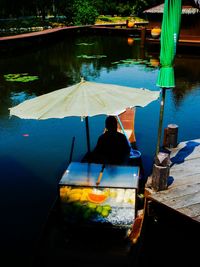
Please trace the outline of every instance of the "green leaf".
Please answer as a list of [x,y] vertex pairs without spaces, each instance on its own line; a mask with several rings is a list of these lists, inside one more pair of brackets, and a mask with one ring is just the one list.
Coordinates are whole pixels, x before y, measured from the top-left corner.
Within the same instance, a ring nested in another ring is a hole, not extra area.
[[8,74],[4,75],[5,80],[11,82],[24,82],[22,83],[30,82],[36,80],[40,79],[39,78],[38,76],[32,76],[27,74],[29,73],[21,73],[19,74]]

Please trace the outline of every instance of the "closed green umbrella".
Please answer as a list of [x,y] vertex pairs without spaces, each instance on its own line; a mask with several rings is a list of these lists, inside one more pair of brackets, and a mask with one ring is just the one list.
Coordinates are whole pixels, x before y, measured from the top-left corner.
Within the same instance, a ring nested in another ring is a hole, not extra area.
[[161,66],[157,81],[157,86],[162,87],[162,97],[160,111],[160,115],[158,133],[158,137],[156,151],[156,155],[159,151],[162,128],[162,122],[163,120],[164,106],[166,89],[175,87],[174,66],[173,66],[176,53],[176,48],[179,37],[180,26],[181,22],[182,4],[182,0],[165,0],[164,7],[162,24],[161,33],[161,38],[160,61]]

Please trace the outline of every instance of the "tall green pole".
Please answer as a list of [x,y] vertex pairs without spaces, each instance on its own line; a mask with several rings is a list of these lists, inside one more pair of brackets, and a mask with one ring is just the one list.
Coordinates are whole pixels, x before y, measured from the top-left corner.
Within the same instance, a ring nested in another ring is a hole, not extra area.
[[166,88],[162,88],[162,96],[160,104],[160,111],[159,120],[158,135],[156,149],[156,156],[159,152],[160,148],[160,146],[162,131],[163,120],[164,110],[165,102]]
[[156,156],[159,152],[160,146],[160,142],[162,130],[163,117],[165,100],[166,89],[175,87],[174,66],[174,61],[176,53],[176,47],[178,42],[180,29],[182,9],[182,0],[165,0],[164,5],[163,17],[162,22],[161,33],[161,37],[160,44],[161,42],[160,53],[160,62],[161,68],[160,68],[157,80],[157,86],[162,87],[162,97],[160,107],[160,112],[158,132],[158,136],[156,150]]

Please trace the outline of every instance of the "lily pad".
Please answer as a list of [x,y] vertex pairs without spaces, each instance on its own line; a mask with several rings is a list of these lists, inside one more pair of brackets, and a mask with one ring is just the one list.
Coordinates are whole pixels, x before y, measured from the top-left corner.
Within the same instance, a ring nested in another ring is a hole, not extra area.
[[119,61],[113,62],[111,63],[113,64],[117,64],[119,66],[127,66],[125,67],[129,66],[138,65],[145,66],[149,68],[149,67],[152,68],[152,67],[155,68],[158,66],[152,66],[152,64],[148,61],[150,60],[142,59],[124,59]]
[[24,82],[22,83],[30,82],[36,80],[40,79],[39,78],[38,76],[32,76],[27,74],[29,73],[20,73],[18,74],[8,74],[4,75],[5,80],[11,82]]
[[90,46],[95,44],[93,43],[79,43],[75,45],[86,46]]
[[115,61],[117,62],[113,62],[110,64],[119,64],[121,62],[119,61]]
[[98,59],[108,57],[105,55],[89,55],[91,56],[85,55],[81,55],[77,56],[78,58],[91,59]]

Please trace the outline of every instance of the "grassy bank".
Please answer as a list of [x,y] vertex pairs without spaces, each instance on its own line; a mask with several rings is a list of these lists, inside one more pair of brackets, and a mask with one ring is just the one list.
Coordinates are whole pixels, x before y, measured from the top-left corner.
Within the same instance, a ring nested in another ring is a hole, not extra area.
[[144,21],[144,19],[137,17],[129,16],[125,17],[113,16],[105,15],[101,15],[97,18],[96,23],[96,24],[100,24],[115,23],[125,23],[127,20],[132,21],[138,21],[136,22]]

